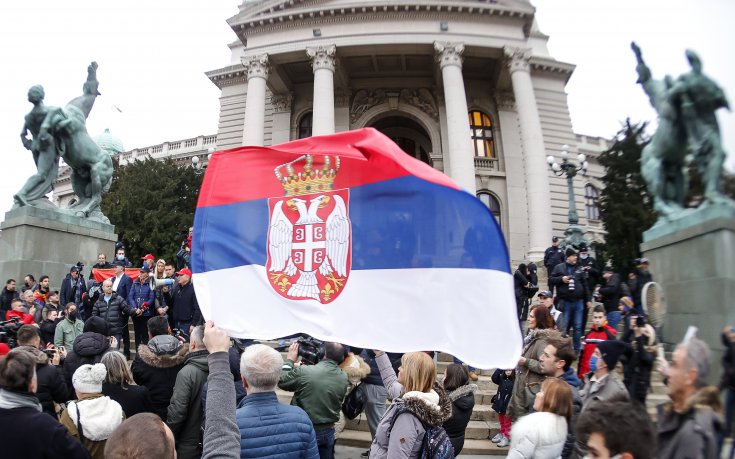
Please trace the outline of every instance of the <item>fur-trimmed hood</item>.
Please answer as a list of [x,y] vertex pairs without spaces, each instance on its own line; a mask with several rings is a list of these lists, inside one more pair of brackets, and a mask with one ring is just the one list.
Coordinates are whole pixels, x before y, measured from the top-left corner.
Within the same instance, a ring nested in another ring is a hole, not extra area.
[[396,403],[402,403],[405,409],[414,415],[425,424],[434,427],[442,424],[452,416],[452,401],[444,390],[439,385],[435,384],[431,393],[408,392]]
[[475,394],[479,387],[475,384],[469,384],[467,385],[461,386],[449,393],[448,396],[452,402],[453,402],[462,397],[468,394]]
[[17,347],[26,350],[33,354],[36,360],[36,364],[45,365],[49,363],[49,358],[45,353],[38,349],[34,347],[26,345],[21,346]]
[[[147,345],[140,345],[137,350],[138,354],[143,362],[155,368],[171,368],[182,364],[186,358],[189,351],[189,344],[185,343],[179,347],[177,351],[173,352],[162,352],[162,348],[157,345],[159,341],[154,341],[158,336],[152,339]],[[169,335],[160,335],[164,337]]]
[[370,374],[370,366],[359,356],[350,353],[338,367],[347,375],[349,382],[355,384]]
[[[722,413],[722,407],[719,394],[719,390],[714,386],[705,386],[692,395],[687,401],[685,406],[681,413],[685,413],[693,409],[700,411],[710,411],[718,415]],[[669,414],[674,410],[672,401],[668,401],[663,405],[664,413]]]

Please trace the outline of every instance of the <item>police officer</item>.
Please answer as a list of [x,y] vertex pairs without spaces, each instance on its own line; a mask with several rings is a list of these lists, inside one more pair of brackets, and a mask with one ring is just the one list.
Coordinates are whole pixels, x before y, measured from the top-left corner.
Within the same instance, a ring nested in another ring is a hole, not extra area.
[[564,253],[559,246],[559,238],[556,236],[552,236],[552,245],[545,250],[543,263],[547,271],[547,282],[549,290],[553,292],[553,289],[549,281],[552,272],[555,266],[565,261]]

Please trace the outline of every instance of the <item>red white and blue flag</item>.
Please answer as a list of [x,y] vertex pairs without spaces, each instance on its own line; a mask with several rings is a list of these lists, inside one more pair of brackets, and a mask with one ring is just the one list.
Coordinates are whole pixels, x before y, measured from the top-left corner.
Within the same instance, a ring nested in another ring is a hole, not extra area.
[[203,314],[236,337],[264,340],[303,332],[320,339],[397,352],[440,349],[480,368],[514,368],[522,348],[506,242],[492,214],[476,197],[461,189],[454,180],[405,153],[389,139],[372,128],[300,140],[271,147],[244,147],[214,153],[207,167],[195,216],[192,258],[195,291]]

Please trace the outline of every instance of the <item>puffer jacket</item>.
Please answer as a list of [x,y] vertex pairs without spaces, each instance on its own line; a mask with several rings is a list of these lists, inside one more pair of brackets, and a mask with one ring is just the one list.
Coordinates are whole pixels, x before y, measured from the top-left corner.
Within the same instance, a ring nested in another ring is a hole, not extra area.
[[136,357],[131,366],[134,381],[137,385],[144,386],[148,389],[153,412],[160,416],[162,420],[166,420],[168,407],[172,396],[177,375],[183,366],[189,350],[189,344],[183,344],[177,339],[170,335],[158,335],[149,340],[148,344],[138,346]]
[[142,283],[140,277],[134,281],[127,298],[127,302],[129,306],[131,315],[138,316],[132,311],[142,309],[143,311],[140,317],[152,317],[155,313],[155,289],[150,289],[150,282]]
[[18,346],[30,352],[36,357],[37,389],[35,394],[41,404],[43,412],[44,412],[56,418],[56,413],[54,407],[54,402],[59,403],[63,403],[69,400],[69,388],[64,380],[62,370],[49,362],[48,356],[43,352],[31,346]]
[[534,400],[528,396],[527,391],[534,395],[540,390],[540,386],[545,378],[541,371],[539,357],[546,346],[549,339],[562,336],[558,331],[550,329],[542,329],[534,331],[532,336],[527,338],[529,341],[525,344],[523,355],[526,359],[525,365],[518,367],[516,371],[516,381],[513,388],[513,392],[506,412],[514,421],[526,414],[531,410]]
[[535,412],[521,418],[513,424],[511,431],[511,443],[507,459],[524,459],[528,458],[541,459],[555,459],[559,457],[563,449],[568,430],[567,422],[565,418],[549,412]]
[[[452,415],[452,402],[443,389],[436,384],[430,393],[418,392],[408,392],[402,395],[403,387],[398,381],[390,360],[386,353],[375,358],[388,394],[389,398],[393,398],[393,402],[382,418],[376,430],[376,434],[371,445],[369,458],[374,459],[381,459],[416,458],[420,457],[422,443],[425,432],[424,424],[433,427],[442,425]],[[398,413],[404,410],[409,412]]]
[[448,394],[448,396],[452,403],[452,410],[451,417],[442,424],[449,437],[453,447],[455,456],[459,455],[463,447],[465,439],[465,430],[470,420],[475,403],[475,396],[478,386],[474,384],[469,384],[458,388]]
[[174,434],[176,442],[177,457],[181,459],[200,458],[202,451],[200,444],[203,415],[201,392],[208,375],[208,351],[204,350],[190,352],[186,357],[184,365],[177,375],[170,404],[167,411],[167,424]]
[[94,304],[91,315],[103,318],[108,325],[108,334],[111,336],[121,335],[124,327],[128,321],[128,317],[129,307],[125,300],[120,296],[113,292],[108,305],[102,295]]
[[94,332],[84,332],[75,339],[71,350],[64,361],[63,368],[67,387],[72,388],[72,377],[75,371],[83,364],[91,364],[100,363],[102,356],[111,349],[107,336]]
[[682,412],[676,412],[671,401],[657,407],[658,457],[664,458],[679,459],[691,458],[714,459],[718,457],[718,451],[717,438],[724,431],[720,411],[720,402],[718,390],[713,386],[707,386],[701,389],[688,399],[685,408]]
[[315,459],[319,457],[315,434],[311,421],[305,411],[299,407],[282,404],[278,400],[275,392],[252,393],[242,400],[236,412],[236,419],[240,434],[240,458],[278,457],[286,459]]

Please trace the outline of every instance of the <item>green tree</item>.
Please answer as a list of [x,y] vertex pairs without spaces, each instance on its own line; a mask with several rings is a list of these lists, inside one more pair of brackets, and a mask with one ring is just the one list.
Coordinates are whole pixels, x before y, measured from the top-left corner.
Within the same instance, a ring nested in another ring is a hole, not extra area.
[[202,178],[196,175],[191,167],[179,167],[170,159],[160,161],[149,158],[120,167],[115,160],[113,182],[109,193],[104,196],[101,207],[104,213],[116,227],[117,237],[125,243],[128,257],[137,266],[141,257],[147,253],[151,253],[158,258],[164,258],[168,261],[174,261],[174,257],[184,237],[180,233],[188,230],[193,224],[194,213]]
[[610,258],[615,271],[624,274],[628,271],[629,262],[640,255],[639,246],[642,241],[642,234],[656,222],[656,216],[652,207],[652,200],[648,193],[640,171],[640,159],[642,150],[649,140],[644,133],[646,123],[632,124],[628,118],[623,127],[617,134],[611,148],[600,155],[599,160],[600,164],[605,167],[605,174],[602,180],[604,185],[600,198],[601,217],[607,233],[605,245],[597,250]]

